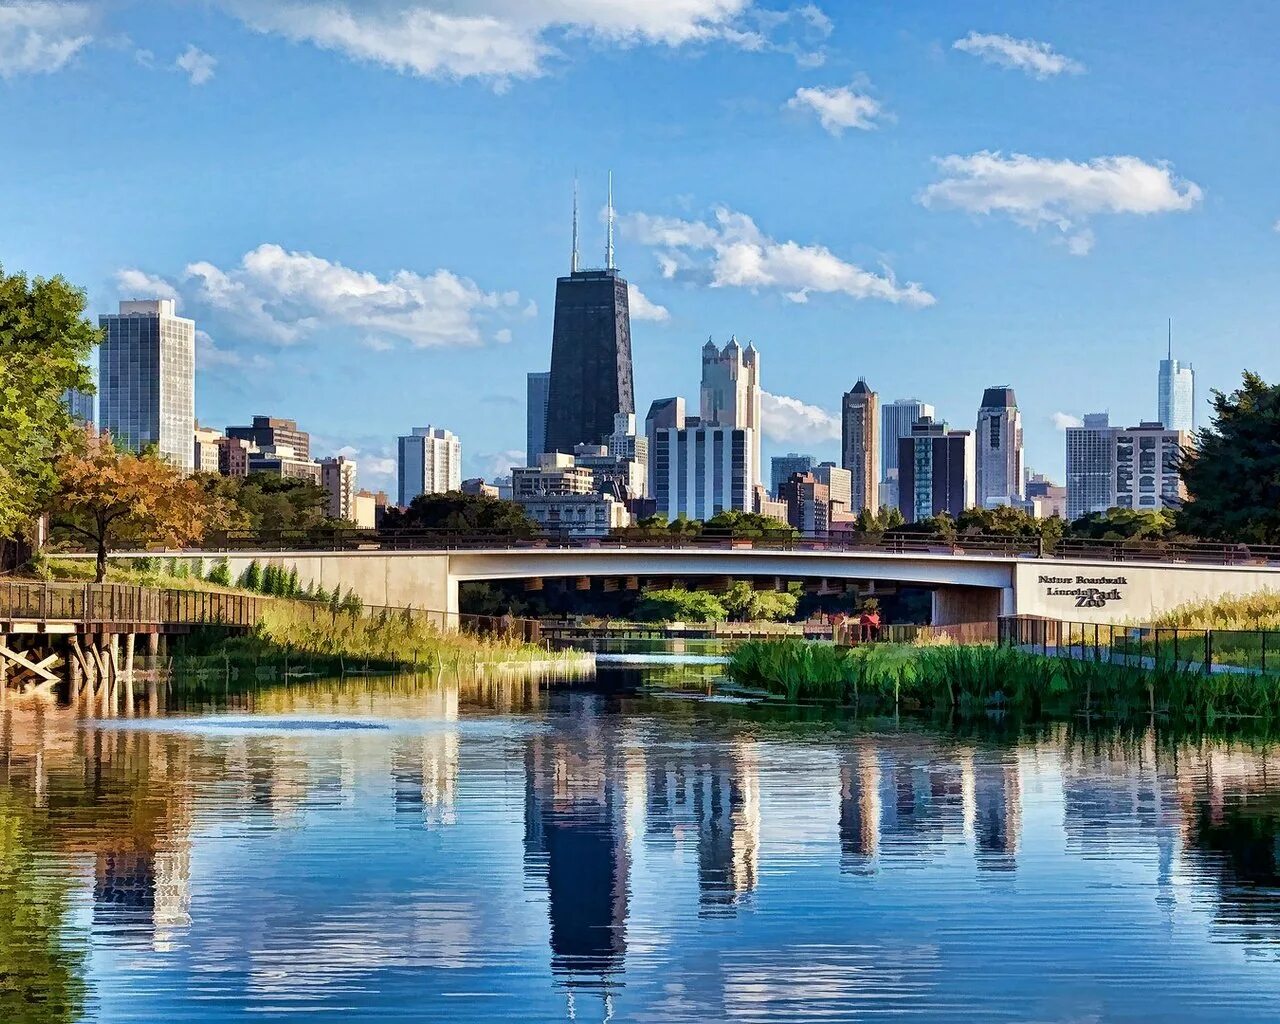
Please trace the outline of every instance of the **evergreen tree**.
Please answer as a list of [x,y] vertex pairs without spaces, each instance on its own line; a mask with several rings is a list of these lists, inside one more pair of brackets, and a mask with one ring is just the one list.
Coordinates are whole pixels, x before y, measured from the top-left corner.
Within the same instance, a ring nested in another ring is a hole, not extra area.
[[239,586],[244,589],[256,592],[260,590],[262,585],[262,571],[256,560],[252,560],[241,575],[239,582]]

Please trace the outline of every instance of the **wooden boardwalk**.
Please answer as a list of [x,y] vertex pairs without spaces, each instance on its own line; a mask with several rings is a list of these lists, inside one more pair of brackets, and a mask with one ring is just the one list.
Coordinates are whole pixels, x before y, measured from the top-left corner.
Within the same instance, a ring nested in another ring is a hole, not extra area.
[[247,629],[259,622],[268,598],[247,594],[217,593],[110,584],[80,584],[5,580],[0,583],[0,702],[12,691],[26,694],[49,693],[65,682],[69,699],[105,713],[120,707],[132,711],[134,666],[138,638],[143,638],[148,654],[158,654],[161,637],[208,624]]

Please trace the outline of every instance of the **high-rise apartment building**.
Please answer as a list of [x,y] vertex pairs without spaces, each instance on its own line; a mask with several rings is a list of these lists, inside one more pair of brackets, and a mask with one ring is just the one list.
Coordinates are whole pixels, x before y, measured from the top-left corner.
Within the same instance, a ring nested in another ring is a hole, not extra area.
[[701,424],[698,419],[689,419],[687,427],[655,429],[651,447],[653,487],[651,496],[656,502],[657,512],[673,519],[681,515],[691,519],[705,520],[724,510],[752,511],[755,497],[752,482],[757,475],[753,464],[754,430]]
[[574,201],[573,236],[570,275],[557,279],[545,443],[546,450],[571,453],[576,445],[607,443],[617,413],[635,413],[627,281],[620,276],[614,264],[612,187],[607,208],[608,230],[604,269],[579,269],[576,189]]
[[976,455],[976,501],[979,507],[988,508],[1011,504],[1020,505],[1025,501],[1025,482],[1022,420],[1012,388],[1002,386],[985,389],[977,420],[975,439]]
[[413,428],[411,433],[398,438],[398,502],[403,508],[419,495],[443,493],[461,490],[461,446],[459,438],[449,430],[428,426]]
[[851,474],[852,487],[848,511],[855,515],[865,508],[877,511],[880,505],[879,487],[881,478],[880,457],[880,419],[878,394],[870,389],[864,378],[859,378],[852,389],[842,397],[842,467]]
[[241,438],[223,437],[217,441],[218,459],[217,471],[224,476],[243,477],[248,476],[250,455],[258,452],[257,446]]
[[848,469],[840,467],[832,462],[823,462],[810,471],[816,480],[827,487],[832,516],[834,518],[844,515],[852,515],[861,509],[855,508],[853,495],[855,485],[853,476]]
[[827,485],[817,479],[813,472],[805,473],[796,473],[782,483],[779,499],[787,505],[787,519],[789,524],[805,536],[824,537],[829,533],[832,509]]
[[259,415],[254,415],[249,426],[227,426],[226,437],[245,440],[261,449],[278,446],[286,446],[291,449],[295,457],[304,460],[310,460],[310,437],[308,432],[300,430],[295,420]]
[[781,456],[773,456],[771,460],[770,493],[780,500],[781,490],[782,485],[797,473],[803,474],[811,471],[817,465],[814,457],[810,455],[791,452]]
[[320,483],[328,496],[328,514],[330,518],[355,523],[359,521],[357,509],[357,465],[353,460],[341,455],[320,460]]
[[1167,357],[1160,361],[1158,379],[1158,419],[1167,429],[1191,434],[1195,429],[1195,376],[1193,367],[1174,358],[1172,353],[1171,326],[1170,320]]
[[1105,511],[1115,506],[1115,488],[1116,428],[1111,427],[1107,413],[1094,413],[1084,415],[1082,426],[1066,428],[1066,519],[1072,522],[1087,514]]
[[670,455],[669,446],[664,446],[660,454],[656,441],[658,431],[683,428],[686,421],[685,401],[680,396],[658,400],[652,403],[645,421],[645,433],[648,451],[648,495],[655,499],[659,509],[666,507],[669,497],[665,490],[670,478],[668,459]]
[[610,456],[619,461],[632,464],[630,475],[634,476],[635,469],[639,468],[641,484],[638,488],[633,487],[633,497],[642,498],[648,496],[649,440],[647,434],[639,434],[637,430],[637,421],[634,413],[619,413],[615,418],[614,432],[608,440],[607,448]]
[[1160,423],[1144,422],[1137,426],[1115,431],[1115,503],[1117,507],[1144,510],[1179,507],[1187,495],[1178,467],[1183,455],[1192,443],[1192,437],[1188,432],[1169,429]]
[[935,411],[932,405],[912,398],[898,400],[881,406],[880,446],[881,450],[881,483],[880,504],[897,508],[899,468],[898,460],[900,439],[911,436],[911,427],[922,417],[935,418]]
[[153,445],[161,456],[187,474],[193,470],[195,321],[177,316],[172,298],[140,301],[121,301],[118,314],[100,316],[99,323],[105,334],[99,352],[99,427],[135,452]]
[[[709,338],[703,349],[700,396],[700,417],[703,424],[715,426],[751,429],[753,433],[752,463],[758,473],[761,463],[761,414],[760,355],[752,342],[743,350],[734,336],[720,351]],[[752,487],[760,481],[751,480]]]
[[527,373],[527,405],[526,466],[537,466],[539,457],[546,449],[546,435],[548,400],[551,375],[549,371],[540,371]]
[[969,431],[950,431],[944,422],[935,423],[930,417],[921,417],[912,427],[911,436],[899,440],[899,508],[906,522],[916,522],[944,512],[956,518],[975,503],[975,464],[974,439]]
[[202,473],[219,474],[220,444],[225,441],[225,436],[218,430],[211,428],[201,428],[197,421],[195,425],[193,441],[193,468],[195,472]]

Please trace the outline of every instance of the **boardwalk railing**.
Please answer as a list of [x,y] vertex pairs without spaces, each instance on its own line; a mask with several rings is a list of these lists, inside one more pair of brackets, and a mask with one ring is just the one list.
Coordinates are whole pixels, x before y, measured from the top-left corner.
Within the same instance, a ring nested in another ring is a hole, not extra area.
[[[174,556],[259,551],[314,551],[327,552],[390,551],[443,551],[497,549],[701,549],[859,553],[971,555],[1068,560],[1145,561],[1214,565],[1280,566],[1280,547],[1176,540],[1164,541],[1066,539],[1047,544],[1038,537],[912,533],[843,533],[837,536],[796,536],[787,531],[762,531],[752,535],[705,529],[696,534],[673,533],[660,529],[632,527],[601,537],[583,537],[555,531],[497,532],[441,530],[368,530],[339,528],[301,531],[233,531],[210,534],[200,551],[184,552],[156,548],[153,554]],[[63,545],[66,552],[82,550],[72,545]]]
[[1280,630],[1231,630],[1154,626],[1136,626],[1065,621],[1013,615],[999,619],[999,644],[1053,656],[1102,661],[1135,667],[1173,667],[1185,670],[1211,672],[1280,672]]
[[251,626],[259,621],[268,598],[251,595],[154,588],[130,585],[0,581],[0,621],[72,622],[86,625],[177,626],[212,624]]

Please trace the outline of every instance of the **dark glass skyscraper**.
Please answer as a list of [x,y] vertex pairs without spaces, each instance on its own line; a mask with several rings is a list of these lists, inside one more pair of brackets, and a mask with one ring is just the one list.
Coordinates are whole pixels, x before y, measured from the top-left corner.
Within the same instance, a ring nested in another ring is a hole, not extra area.
[[575,444],[602,444],[613,431],[616,413],[635,413],[627,283],[615,269],[575,271],[557,280],[545,442],[546,450],[572,454]]

